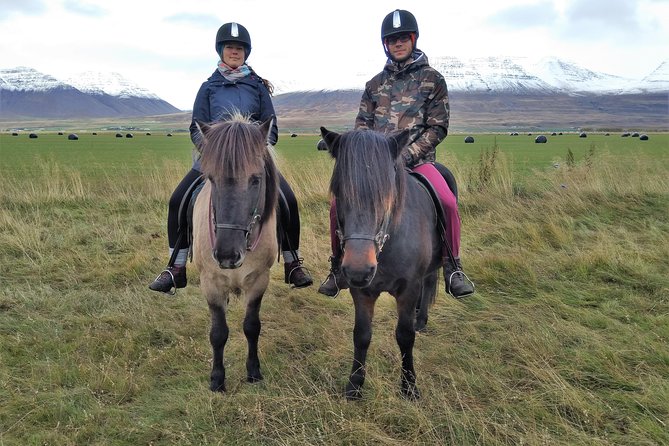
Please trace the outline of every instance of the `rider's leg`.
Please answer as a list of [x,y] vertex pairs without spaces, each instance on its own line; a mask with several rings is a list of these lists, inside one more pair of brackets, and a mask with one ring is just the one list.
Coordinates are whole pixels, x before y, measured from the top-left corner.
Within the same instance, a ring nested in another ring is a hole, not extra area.
[[293,285],[294,287],[299,288],[310,286],[313,282],[308,270],[303,265],[303,259],[301,256],[299,248],[300,240],[300,221],[299,210],[297,200],[290,186],[283,176],[280,174],[280,189],[287,202],[289,212],[289,216],[279,216],[282,220],[282,227],[286,234],[282,239],[282,253],[284,260],[284,266],[285,282]]
[[445,215],[446,221],[444,250],[443,254],[444,260],[444,272],[446,292],[457,298],[468,296],[474,292],[473,284],[467,278],[462,269],[462,265],[460,259],[460,236],[461,226],[456,197],[448,186],[444,178],[432,164],[426,163],[415,167],[413,170],[425,176],[432,185],[439,196]]
[[[179,227],[179,212],[181,208],[182,201],[192,185],[201,175],[199,171],[191,169],[185,176],[174,191],[169,201],[168,210],[168,222],[167,226],[170,263],[169,261],[167,267],[148,287],[155,291],[170,293],[173,289],[185,287],[187,283],[186,266],[189,250],[186,242],[188,226],[184,223],[182,228]],[[181,242],[179,242],[180,236],[180,231],[185,233],[181,237]]]
[[329,274],[319,288],[318,292],[330,297],[336,297],[341,289],[345,289],[349,287],[343,278],[340,271],[342,253],[339,239],[336,234],[337,224],[336,202],[334,197],[331,202],[329,217],[330,217],[330,235],[332,255],[330,259],[331,266]]

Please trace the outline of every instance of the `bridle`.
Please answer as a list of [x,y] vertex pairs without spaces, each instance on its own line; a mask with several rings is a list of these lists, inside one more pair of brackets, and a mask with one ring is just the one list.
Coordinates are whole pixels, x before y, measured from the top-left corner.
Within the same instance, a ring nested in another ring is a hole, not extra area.
[[337,218],[336,216],[337,226],[336,233],[340,243],[341,252],[343,253],[345,249],[344,248],[345,242],[349,240],[367,240],[373,242],[375,246],[376,256],[377,260],[381,253],[385,244],[390,237],[388,230],[391,218],[389,212],[385,213],[380,225],[379,229],[376,234],[360,233],[355,233],[347,235],[343,235],[342,224],[337,211]]
[[214,247],[214,240],[218,229],[226,229],[240,231],[244,232],[246,243],[246,251],[253,251],[256,247],[260,239],[260,235],[262,231],[262,225],[259,232],[255,239],[251,239],[250,236],[257,223],[261,220],[262,216],[258,209],[260,204],[261,196],[260,192],[262,188],[258,188],[258,196],[253,211],[249,214],[250,218],[247,225],[242,225],[230,223],[220,223],[216,221],[216,217],[212,200],[212,195],[210,192],[209,213],[209,229],[211,246]]

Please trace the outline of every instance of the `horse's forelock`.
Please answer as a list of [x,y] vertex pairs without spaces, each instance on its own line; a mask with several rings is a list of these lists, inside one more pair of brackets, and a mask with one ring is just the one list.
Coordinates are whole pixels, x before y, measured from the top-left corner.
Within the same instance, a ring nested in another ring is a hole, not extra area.
[[216,179],[221,179],[227,177],[243,177],[257,171],[261,168],[266,151],[266,143],[259,126],[241,118],[228,121],[223,121],[212,125],[207,134],[202,151],[201,165],[203,173]]
[[351,208],[368,214],[371,209],[375,218],[388,214],[394,206],[398,204],[403,191],[398,189],[396,170],[397,166],[390,152],[387,139],[381,133],[365,130],[357,130],[342,134],[331,183],[331,191],[335,196],[344,197]]

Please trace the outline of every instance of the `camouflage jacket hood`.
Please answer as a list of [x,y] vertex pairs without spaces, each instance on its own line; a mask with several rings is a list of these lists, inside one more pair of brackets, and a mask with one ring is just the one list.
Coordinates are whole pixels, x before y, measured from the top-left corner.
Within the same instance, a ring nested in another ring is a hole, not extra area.
[[412,133],[407,151],[407,160],[410,167],[435,160],[436,146],[446,137],[450,116],[450,108],[446,82],[442,75],[429,65],[427,56],[419,50],[413,52],[412,59],[401,66],[390,60],[381,72],[375,76],[366,84],[355,123],[355,128],[367,128],[388,133],[396,130],[411,129]]

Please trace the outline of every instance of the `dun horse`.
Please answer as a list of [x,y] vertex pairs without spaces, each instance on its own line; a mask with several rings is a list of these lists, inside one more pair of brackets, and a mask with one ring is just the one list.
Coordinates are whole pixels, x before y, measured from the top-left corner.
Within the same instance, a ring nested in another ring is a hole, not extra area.
[[271,119],[260,126],[238,117],[232,120],[209,125],[199,125],[203,134],[202,171],[207,180],[195,203],[193,218],[193,259],[200,272],[200,287],[207,300],[211,316],[210,342],[213,350],[213,363],[209,387],[213,391],[225,391],[224,348],[230,331],[225,316],[230,294],[243,294],[246,308],[243,326],[248,345],[247,367],[247,381],[256,382],[263,379],[258,356],[258,340],[261,327],[259,312],[263,295],[268,286],[270,268],[278,255],[276,216],[278,193],[278,174],[267,140]]
[[375,303],[381,292],[388,292],[396,298],[398,317],[395,333],[401,354],[401,392],[406,398],[415,399],[421,397],[416,382],[413,359],[416,309],[420,305],[420,315],[424,323],[427,317],[427,307],[435,300],[437,272],[442,264],[442,245],[436,222],[437,216],[433,202],[424,187],[408,175],[400,155],[409,138],[408,130],[390,137],[370,130],[354,130],[340,135],[321,127],[321,134],[328,147],[329,152],[336,160],[330,186],[330,190],[336,201],[338,232],[343,251],[341,271],[349,283],[355,309],[353,366],[346,389],[346,398],[360,399],[365,378],[365,362],[372,335],[371,326]]

